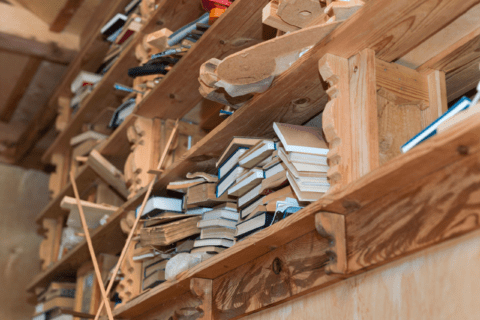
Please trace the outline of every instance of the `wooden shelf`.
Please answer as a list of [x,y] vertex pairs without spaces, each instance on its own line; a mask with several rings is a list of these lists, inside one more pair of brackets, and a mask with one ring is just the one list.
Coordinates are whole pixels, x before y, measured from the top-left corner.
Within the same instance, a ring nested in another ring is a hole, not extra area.
[[138,61],[135,56],[135,46],[140,43],[145,35],[158,29],[160,26],[175,30],[192,21],[199,17],[203,12],[200,7],[194,5],[194,0],[187,1],[163,1],[152,16],[124,49],[115,63],[96,86],[92,92],[81,105],[73,118],[65,130],[61,132],[49,149],[45,153],[42,158],[43,162],[48,162],[52,154],[68,145],[70,138],[79,133],[84,123],[91,121],[104,109],[108,107],[115,107],[120,104],[120,100],[113,88],[114,83],[118,82],[125,84],[132,82],[128,77],[127,70],[132,67],[138,65]]
[[[269,0],[248,1],[242,0],[235,2],[206,32],[156,87],[142,101],[135,112],[137,115],[149,118],[175,119],[183,117],[203,99],[200,93],[198,80],[200,66],[206,61],[212,58],[222,58],[267,39],[275,36],[275,29],[265,31],[262,25],[262,10]],[[243,14],[248,11],[248,15]]]
[[[115,310],[116,317],[138,317],[154,306],[172,299],[190,290],[190,280],[194,278],[213,279],[217,287],[233,285],[234,281],[222,281],[236,275],[243,276],[244,268],[252,263],[266,263],[301,237],[315,234],[315,215],[322,211],[344,215],[349,232],[347,242],[349,274],[343,278],[361,272],[476,228],[479,214],[467,206],[478,198],[480,143],[480,120],[471,118],[458,127],[438,135],[409,152],[396,158],[333,194],[327,196],[288,218],[254,235],[178,276],[176,281],[167,281]],[[220,124],[159,176],[154,188],[156,194],[165,194],[168,183],[177,179],[183,179],[187,172],[201,171],[214,172],[216,159],[234,136],[273,137],[272,121],[302,124],[321,112],[327,100],[318,71],[318,60],[328,52],[347,59],[365,48],[377,49],[377,58],[390,62],[400,58],[461,15],[475,3],[471,0],[454,3],[446,2],[438,8],[419,6],[404,0],[398,1],[380,0],[368,2],[365,7],[300,58],[291,68],[276,78],[269,90],[258,95]],[[223,46],[236,44],[230,37],[239,37],[253,31],[247,26],[245,30],[237,31],[227,27],[245,16],[233,12],[251,9],[257,15],[261,5],[251,1],[237,0],[233,5],[151,93],[139,104],[136,114],[142,116],[168,118],[182,117],[200,101],[196,79],[199,65],[213,56],[222,57]],[[96,253],[120,251],[122,240],[108,247],[104,242],[119,237],[120,229],[118,223],[127,211],[136,208],[144,198],[145,188],[116,211],[109,223],[95,231],[93,237]],[[87,243],[82,243],[49,269],[36,277],[29,287],[30,291],[58,277],[72,275],[80,263],[88,259]],[[341,277],[325,275],[327,243],[314,260],[318,265],[314,281],[270,301],[258,301],[253,309],[236,309],[232,312],[249,313],[297,294],[303,294],[339,281]],[[419,63],[418,69],[422,70],[441,65],[440,70],[452,70],[453,66],[467,68],[477,61],[472,57],[462,60],[454,50],[449,53],[442,51],[436,58],[443,63],[436,65],[430,60]],[[121,157],[128,149],[125,136],[126,122],[105,142],[100,151],[107,157]],[[57,215],[59,197],[51,202],[40,216],[44,217]],[[402,21],[416,21],[415,30],[424,30],[406,35]],[[79,173],[78,180],[86,180],[88,169]],[[66,132],[63,138],[59,137],[53,150],[59,146],[61,139],[68,140]],[[365,247],[374,252],[375,256],[367,256]],[[61,193],[69,194],[71,188],[67,185]],[[395,236],[400,229],[403,233],[401,240]],[[459,50],[465,52],[466,48],[456,44]],[[473,197],[461,197],[462,191]],[[443,200],[449,205],[437,205]],[[252,284],[260,293],[262,288]],[[262,272],[271,272],[265,267]]]
[[[345,216],[347,227],[351,231],[347,246],[349,257],[348,266],[354,268],[352,275],[378,266],[431,245],[463,234],[479,227],[475,222],[480,216],[479,211],[468,207],[468,203],[475,203],[479,193],[480,173],[478,162],[480,155],[480,119],[470,118],[460,125],[434,137],[406,154],[398,157],[387,164],[373,171],[335,194],[331,194],[272,226],[253,235],[241,242],[179,275],[175,281],[167,281],[115,310],[115,316],[126,318],[138,317],[153,307],[172,299],[190,290],[190,278],[216,279],[277,249],[315,230],[315,214],[319,212],[334,212]],[[314,284],[320,288],[339,281],[346,276],[328,276],[324,274],[323,278]],[[455,207],[439,207],[428,201],[441,199],[449,194],[452,199],[446,200]],[[411,231],[402,234],[401,244],[394,231],[409,229]],[[459,152],[459,145],[468,150],[468,155]],[[372,257],[364,251],[378,253]],[[431,237],[424,238],[429,232],[433,233]],[[458,190],[453,190],[452,186],[459,186]],[[368,236],[369,231],[376,236]],[[350,246],[356,250],[349,251]],[[395,249],[390,251],[384,247]]]

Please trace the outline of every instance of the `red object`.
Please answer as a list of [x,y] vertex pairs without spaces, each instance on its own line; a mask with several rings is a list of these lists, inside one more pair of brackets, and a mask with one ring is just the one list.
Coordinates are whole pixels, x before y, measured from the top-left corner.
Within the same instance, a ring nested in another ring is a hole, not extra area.
[[204,9],[204,10],[210,12],[212,9],[217,8],[228,7],[232,4],[230,1],[226,0],[202,0],[202,5]]

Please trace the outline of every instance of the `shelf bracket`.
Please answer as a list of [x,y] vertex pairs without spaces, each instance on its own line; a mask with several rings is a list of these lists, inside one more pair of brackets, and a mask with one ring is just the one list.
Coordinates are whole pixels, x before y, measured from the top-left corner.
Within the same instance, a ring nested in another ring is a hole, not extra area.
[[326,252],[330,259],[330,260],[325,269],[326,273],[330,274],[334,273],[339,274],[346,274],[348,269],[347,268],[346,242],[345,221],[345,216],[340,214],[325,212],[320,212],[315,215],[315,224],[317,232],[323,237],[327,238],[329,241],[330,247]]

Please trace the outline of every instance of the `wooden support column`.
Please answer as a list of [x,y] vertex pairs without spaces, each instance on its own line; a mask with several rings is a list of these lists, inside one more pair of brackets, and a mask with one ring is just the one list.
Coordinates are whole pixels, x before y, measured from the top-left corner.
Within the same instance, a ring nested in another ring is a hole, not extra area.
[[345,220],[345,216],[340,214],[325,212],[316,213],[315,219],[315,223],[317,231],[320,235],[329,240],[330,248],[326,252],[330,259],[329,263],[325,269],[327,274],[333,273],[344,274],[347,272],[346,243]]
[[428,80],[428,88],[430,104],[429,108],[422,111],[422,127],[425,128],[438,118],[438,117],[444,113],[448,110],[447,96],[446,83],[445,73],[441,71],[435,70],[430,70],[423,72]]
[[375,57],[375,52],[370,49],[366,49],[349,59],[350,87],[350,99],[352,123],[352,140],[353,146],[352,161],[353,179],[356,179],[368,173],[379,166],[379,153],[378,134],[377,111],[376,86]]

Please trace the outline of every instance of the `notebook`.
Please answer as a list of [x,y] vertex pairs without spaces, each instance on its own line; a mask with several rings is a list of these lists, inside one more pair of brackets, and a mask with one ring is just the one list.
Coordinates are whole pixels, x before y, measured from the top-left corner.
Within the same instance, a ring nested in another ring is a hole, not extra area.
[[273,126],[275,132],[281,141],[285,150],[289,152],[310,153],[310,154],[325,155],[328,153],[329,149],[327,144],[324,140],[322,134],[322,129],[320,128],[302,126],[279,123],[274,123]]

